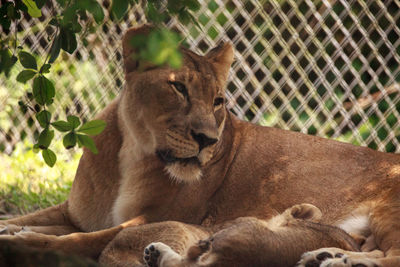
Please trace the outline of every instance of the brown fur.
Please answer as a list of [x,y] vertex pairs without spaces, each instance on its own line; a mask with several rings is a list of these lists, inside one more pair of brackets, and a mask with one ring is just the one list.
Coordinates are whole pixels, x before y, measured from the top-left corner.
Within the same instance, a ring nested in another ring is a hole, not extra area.
[[[127,225],[120,225],[123,221],[134,219],[129,226],[171,220],[199,225],[210,226],[243,216],[251,216],[267,219],[297,203],[310,203],[319,207],[324,214],[323,223],[336,225],[345,224],[350,216],[363,216],[368,219],[368,230],[375,238],[376,246],[387,254],[386,261],[400,259],[400,156],[289,131],[259,126],[239,120],[220,105],[214,106],[215,99],[223,96],[226,78],[233,58],[233,50],[229,44],[223,45],[203,57],[183,49],[184,63],[182,69],[174,70],[166,66],[157,68],[135,62],[129,45],[129,36],[148,31],[144,28],[129,30],[123,42],[126,77],[126,89],[97,118],[107,121],[107,128],[94,138],[100,154],[96,155],[85,149],[81,159],[69,198],[64,204],[29,215],[3,222],[20,226],[35,227],[33,231],[65,236],[59,237],[35,234],[0,237],[2,239],[24,242],[30,238],[39,241],[44,237],[47,246],[53,246],[68,251],[86,251],[83,247],[88,242],[100,243],[88,252],[93,257],[100,255],[103,248],[118,233],[118,238],[140,239],[140,231],[130,237],[132,230],[125,231]],[[162,154],[178,158],[183,155],[198,160],[198,164],[179,162],[167,164],[155,153],[160,150],[169,152]],[[208,137],[218,142],[199,151],[200,146],[192,133]],[[190,101],[181,95],[171,83],[177,81],[186,85]],[[136,68],[140,65],[145,66],[141,73]],[[66,235],[78,231],[85,232]]]
[[150,244],[146,247],[144,255],[147,259],[149,266],[170,267],[223,266],[229,267],[238,266],[271,266],[290,267],[294,266],[304,252],[322,247],[335,247],[359,252],[359,247],[351,237],[339,228],[317,223],[321,217],[320,211],[314,206],[306,204],[300,204],[288,209],[282,214],[276,216],[267,221],[251,217],[243,217],[219,226],[219,230],[206,240],[202,240],[186,249],[186,255],[182,256],[164,243],[156,242]]

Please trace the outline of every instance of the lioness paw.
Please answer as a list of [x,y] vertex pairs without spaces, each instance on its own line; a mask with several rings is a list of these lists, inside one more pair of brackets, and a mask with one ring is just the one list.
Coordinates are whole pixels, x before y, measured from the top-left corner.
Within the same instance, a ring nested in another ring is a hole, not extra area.
[[315,267],[322,266],[321,264],[328,259],[339,258],[345,257],[344,256],[344,251],[340,249],[336,248],[323,248],[313,251],[304,253],[301,257],[300,261],[296,264],[296,266],[301,267]]
[[351,257],[345,256],[341,258],[328,259],[322,262],[320,266],[321,267],[381,267],[371,259],[352,259]]
[[301,267],[380,267],[381,265],[373,258],[378,258],[382,256],[382,252],[380,251],[366,252],[368,253],[347,251],[337,248],[324,248],[313,251],[304,253],[299,261],[296,266]]

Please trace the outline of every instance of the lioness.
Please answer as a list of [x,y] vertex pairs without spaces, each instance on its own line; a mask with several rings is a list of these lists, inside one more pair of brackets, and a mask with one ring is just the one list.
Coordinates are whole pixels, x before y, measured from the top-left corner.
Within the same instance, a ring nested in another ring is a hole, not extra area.
[[[293,267],[303,252],[319,248],[323,246],[327,247],[331,246],[353,251],[359,251],[359,246],[350,236],[338,228],[317,223],[321,218],[321,212],[317,207],[307,204],[301,204],[292,207],[266,221],[250,217],[242,217],[218,226],[215,233],[205,240],[201,240],[196,244],[187,244],[188,248],[182,253],[175,251],[169,246],[161,242],[153,242],[144,249],[144,258],[149,267],[187,267],[212,266],[227,267],[240,266],[244,267],[253,266],[268,266]],[[317,257],[321,259],[328,255],[322,252]],[[209,232],[211,230],[203,228],[203,231]],[[180,236],[177,240],[186,240]],[[197,226],[200,231],[201,226]]]
[[[225,86],[233,56],[233,50],[230,44],[222,44],[202,57],[182,47],[183,65],[180,69],[172,69],[168,66],[158,67],[135,60],[135,51],[130,45],[130,39],[136,34],[146,34],[149,30],[148,25],[127,31],[123,41],[123,55],[126,78],[126,87],[119,97],[112,101],[97,118],[107,121],[107,127],[102,133],[94,138],[99,151],[98,156],[85,149],[68,200],[62,204],[25,216],[3,222],[9,233],[19,231],[22,226],[27,226],[33,232],[26,232],[16,235],[5,235],[0,238],[13,242],[60,249],[102,259],[109,258],[118,251],[118,247],[106,249],[108,257],[102,252],[106,245],[139,242],[145,233],[160,238],[169,234],[146,232],[147,227],[126,227],[169,220],[207,226],[218,224],[244,216],[253,216],[264,220],[298,203],[310,203],[321,208],[324,215],[321,223],[336,225],[351,233],[362,233],[368,227],[375,238],[377,247],[385,253],[385,259],[376,263],[385,266],[400,266],[400,156],[378,152],[365,148],[290,131],[258,126],[235,118],[225,107]],[[124,263],[124,255],[119,255],[116,262]]]

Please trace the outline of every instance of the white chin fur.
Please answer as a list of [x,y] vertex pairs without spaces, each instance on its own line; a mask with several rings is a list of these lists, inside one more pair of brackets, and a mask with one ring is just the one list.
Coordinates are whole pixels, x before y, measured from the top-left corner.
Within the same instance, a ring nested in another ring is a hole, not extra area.
[[176,181],[179,182],[190,183],[194,182],[199,181],[202,175],[202,173],[198,165],[192,164],[186,164],[186,165],[176,162],[177,163],[168,164],[165,168],[165,169],[171,178],[171,179]]

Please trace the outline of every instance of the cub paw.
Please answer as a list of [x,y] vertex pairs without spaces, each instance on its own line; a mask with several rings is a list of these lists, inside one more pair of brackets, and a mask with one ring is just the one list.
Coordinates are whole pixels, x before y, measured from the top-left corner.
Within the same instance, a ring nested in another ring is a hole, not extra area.
[[161,255],[161,252],[163,248],[163,246],[166,246],[162,243],[152,243],[149,245],[144,249],[143,258],[147,265],[147,266],[152,267],[158,267],[159,259]]
[[144,250],[144,260],[147,266],[152,267],[158,267],[158,260],[161,253],[160,252],[157,248],[157,244],[155,243],[151,243],[151,244],[147,246]]
[[[301,267],[317,267],[324,266],[321,264],[330,259],[340,259],[344,257],[345,255],[344,256],[343,250],[335,248],[322,248],[324,249],[320,249],[313,251],[304,253],[301,257],[300,261],[296,264],[296,266]],[[348,266],[346,265],[336,265],[339,266]]]
[[144,252],[144,260],[147,266],[154,267],[169,267],[173,266],[173,267],[182,265],[182,257],[178,254],[169,246],[161,242],[150,243],[145,249]]

